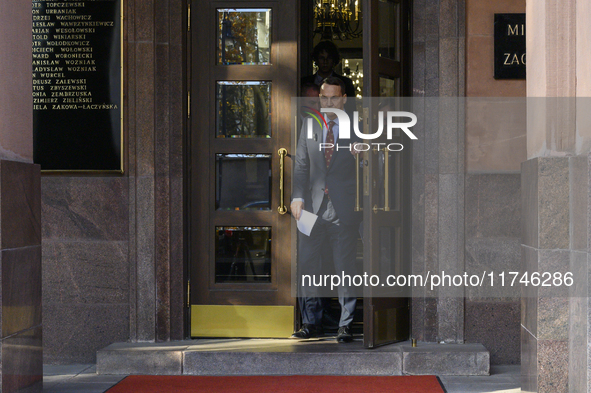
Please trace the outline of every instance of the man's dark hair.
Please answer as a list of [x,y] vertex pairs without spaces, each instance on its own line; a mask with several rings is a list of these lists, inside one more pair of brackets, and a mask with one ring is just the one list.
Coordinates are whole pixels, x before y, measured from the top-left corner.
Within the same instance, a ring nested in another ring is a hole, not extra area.
[[332,76],[323,80],[322,85],[327,84],[336,86],[340,86],[342,96],[346,94],[346,90],[344,82],[341,79],[337,77]]
[[314,61],[318,64],[318,57],[321,52],[326,51],[333,60],[336,66],[340,61],[340,55],[337,46],[331,41],[322,41],[314,47],[312,55]]
[[301,90],[302,95],[306,95],[304,94],[309,90],[313,90],[318,93],[319,93],[320,87],[314,83],[310,82],[302,84],[301,89]]

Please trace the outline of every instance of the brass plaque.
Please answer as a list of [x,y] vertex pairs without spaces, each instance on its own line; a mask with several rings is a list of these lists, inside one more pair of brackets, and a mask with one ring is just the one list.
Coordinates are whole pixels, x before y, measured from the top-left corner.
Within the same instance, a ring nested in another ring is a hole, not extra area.
[[241,305],[237,306],[231,305],[191,305],[191,337],[236,337],[259,338],[287,338],[294,332],[294,306],[259,306]]

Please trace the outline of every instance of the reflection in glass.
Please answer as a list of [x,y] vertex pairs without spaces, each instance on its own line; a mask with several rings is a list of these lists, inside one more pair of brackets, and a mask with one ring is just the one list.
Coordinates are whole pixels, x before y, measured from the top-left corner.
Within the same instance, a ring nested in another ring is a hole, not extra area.
[[401,274],[400,248],[398,238],[399,229],[391,227],[379,227],[379,273],[382,277],[386,277],[388,275],[397,275]]
[[400,3],[387,0],[380,0],[378,4],[378,50],[379,56],[395,60],[399,60],[399,46],[397,43],[399,39],[399,27],[397,24],[399,19],[400,7]]
[[216,154],[216,210],[270,210],[271,190],[271,156],[266,154]]
[[265,81],[218,81],[216,92],[216,137],[221,138],[244,138],[257,137],[270,138],[270,123],[271,119],[270,112],[271,82]]
[[271,227],[216,227],[215,246],[215,283],[249,282],[266,283],[271,282]]
[[[341,62],[342,66],[341,74],[351,79],[355,88],[355,98],[362,98],[363,92],[363,58],[343,58]],[[362,110],[357,109],[362,113]],[[360,105],[362,109],[362,104],[360,104]]]
[[237,64],[248,65],[260,65],[269,64],[270,60],[271,34],[271,9],[218,9],[218,64],[229,65]]
[[[377,183],[379,206],[386,206],[385,202],[386,196],[386,185],[388,186],[388,205],[391,210],[399,210],[398,202],[400,201],[400,176],[399,172],[400,168],[400,161],[401,155],[397,152],[392,152],[385,150],[380,150],[378,154],[378,171],[379,179]],[[388,182],[386,183],[386,152],[388,155]]]
[[396,97],[400,96],[399,87],[399,78],[392,78],[383,76],[379,76],[379,97]]

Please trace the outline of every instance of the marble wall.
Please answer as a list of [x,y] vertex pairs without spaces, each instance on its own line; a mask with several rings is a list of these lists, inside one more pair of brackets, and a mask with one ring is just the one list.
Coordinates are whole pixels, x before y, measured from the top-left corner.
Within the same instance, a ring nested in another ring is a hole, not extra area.
[[589,214],[591,210],[589,184],[589,155],[569,157],[550,157],[530,159],[522,165],[522,234],[522,271],[573,273],[574,285],[569,288],[562,287],[559,293],[556,288],[530,287],[523,291],[521,327],[522,391],[543,393],[580,392],[588,391],[589,381],[588,361],[589,357],[588,341],[589,323],[588,287],[589,255]]
[[185,11],[184,2],[179,0],[127,0],[126,7],[124,81],[126,92],[124,105],[125,155],[125,174],[117,176],[44,176],[42,180],[43,250],[43,300],[46,313],[45,361],[49,363],[93,362],[96,358],[96,351],[114,342],[129,341],[163,341],[184,338],[183,231],[183,141],[185,93],[183,84],[184,46],[183,19]]
[[20,391],[41,392],[43,368],[41,282],[41,222],[40,199],[40,168],[32,164],[33,156],[31,58],[31,3],[20,1],[0,1],[3,11],[0,15],[0,86],[0,321],[1,328],[0,341],[0,392],[7,393]]
[[590,356],[590,343],[588,290],[589,210],[590,203],[588,155],[591,149],[590,112],[591,75],[585,64],[589,58],[589,37],[591,8],[588,3],[574,0],[526,0],[527,12],[526,29],[528,53],[528,70],[527,91],[528,99],[537,105],[528,105],[527,142],[528,161],[522,164],[523,216],[523,251],[522,264],[524,268],[547,267],[571,271],[579,280],[576,292],[560,302],[542,294],[524,293],[522,300],[522,390],[529,392],[583,392],[591,389],[591,374],[588,367]]
[[[525,0],[466,0],[466,97],[468,97],[466,108],[466,171],[491,173],[518,172],[522,161],[526,159],[526,107],[524,98],[526,94],[526,80],[494,80],[494,13],[525,13]],[[499,97],[506,98],[500,101]]]
[[[520,247],[520,178],[521,162],[526,159],[526,80],[494,80],[494,13],[525,13],[525,0],[466,0],[466,147],[466,193],[465,197],[466,271],[470,272],[495,271],[520,271]],[[519,293],[508,291],[503,297],[480,299],[477,292],[468,290],[466,303],[465,336],[467,342],[480,342],[491,352],[491,364],[520,364],[520,306]]]
[[37,165],[19,162],[0,160],[0,284],[1,296],[0,321],[1,325],[0,346],[0,390],[4,393],[14,392],[27,388],[34,392],[41,392],[43,366],[41,284],[41,226],[40,191],[40,171]]
[[[451,272],[462,272],[464,268],[464,134],[463,109],[457,105],[453,107],[433,106],[413,129],[420,137],[413,143],[412,192],[412,254],[413,272],[418,274],[441,269]],[[465,95],[465,0],[414,0],[413,5],[413,93],[414,97],[456,97]],[[420,341],[457,343],[464,341],[464,302],[463,298],[443,299],[445,292],[416,289],[413,295],[412,336]]]
[[590,61],[589,40],[591,27],[588,22],[591,15],[591,8],[588,3],[574,0],[526,0],[528,10],[526,24],[527,47],[532,49],[528,51],[528,73],[527,92],[528,97],[577,97],[580,101],[560,101],[549,104],[547,109],[540,107],[528,111],[527,157],[532,158],[540,156],[563,155],[561,154],[576,155],[587,154],[591,149],[591,117],[587,98],[591,96],[591,74],[585,64]]
[[126,341],[129,336],[129,316],[130,280],[128,252],[129,227],[128,222],[128,180],[122,177],[69,177],[45,176],[42,180],[43,304],[45,315],[45,362],[52,363],[87,362],[94,360],[95,351],[115,341]]
[[32,123],[33,119],[31,98],[32,92],[31,71],[32,73],[31,36],[32,21],[30,2],[4,0],[0,2],[3,11],[0,17],[0,52],[4,55],[0,57],[0,159],[27,162],[33,162],[33,136]]
[[[520,224],[521,200],[520,195],[521,187],[519,174],[466,174],[466,197],[465,219],[466,241],[465,265],[467,273],[481,275],[483,271],[499,273],[503,271],[520,271],[521,263],[521,231]],[[475,342],[483,344],[490,352],[491,364],[520,364],[520,292],[507,290],[495,298],[483,298],[478,295],[478,291],[468,289],[466,295],[465,338],[466,342]]]
[[[421,137],[413,143],[413,189],[412,194],[413,250],[413,273],[440,270],[459,273],[484,268],[519,268],[519,213],[520,209],[519,156],[513,157],[514,151],[525,153],[525,142],[509,151],[510,161],[500,153],[509,145],[506,139],[514,139],[481,127],[491,122],[473,114],[487,112],[480,108],[468,113],[468,108],[439,106],[434,112],[426,112],[424,121],[419,121],[415,129]],[[492,37],[484,36],[482,22],[504,7],[508,2],[418,0],[414,2],[413,95],[420,97],[447,97],[513,94],[524,94],[524,81],[507,85],[495,82],[487,72],[489,53],[483,58],[482,51],[492,50]],[[444,299],[445,292],[415,291],[413,302],[413,337],[427,342],[482,342],[490,352],[492,364],[519,364],[519,302],[516,296],[499,299],[483,299],[467,291],[466,298]],[[486,150],[484,157],[473,157],[473,151]],[[509,11],[524,6],[512,4]],[[475,134],[480,142],[473,144]],[[477,91],[480,83],[486,88]]]
[[526,93],[526,80],[494,80],[494,13],[525,13],[525,0],[466,0],[466,40],[467,44],[466,51],[466,96],[471,97],[524,97]]
[[186,94],[184,65],[186,60],[184,28],[185,2],[181,0],[131,0],[127,2],[128,16],[128,83],[129,101],[127,117],[129,134],[128,143],[128,169],[130,196],[129,203],[129,226],[130,236],[129,253],[131,285],[130,312],[130,339],[139,341],[152,340],[164,341],[184,338],[184,298],[185,288],[183,284],[184,238],[184,156],[186,116]]

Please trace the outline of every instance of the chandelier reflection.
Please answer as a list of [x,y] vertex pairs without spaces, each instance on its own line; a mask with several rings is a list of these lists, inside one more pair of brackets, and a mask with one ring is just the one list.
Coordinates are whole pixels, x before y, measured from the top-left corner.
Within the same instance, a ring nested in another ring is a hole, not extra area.
[[359,0],[314,0],[314,9],[315,27],[314,34],[320,34],[322,39],[335,40],[348,40],[361,37],[362,33],[362,29],[361,10]]

